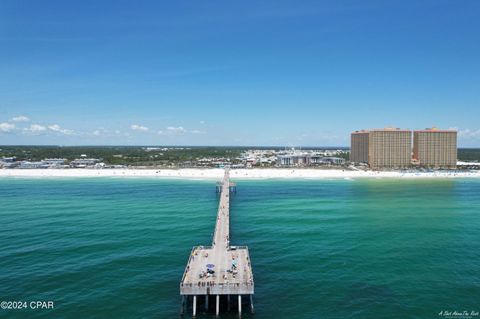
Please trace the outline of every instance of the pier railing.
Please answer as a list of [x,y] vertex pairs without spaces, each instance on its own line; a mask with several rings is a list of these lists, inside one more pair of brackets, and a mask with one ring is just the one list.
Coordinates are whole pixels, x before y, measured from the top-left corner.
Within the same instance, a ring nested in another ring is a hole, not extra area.
[[211,247],[199,246],[194,246],[191,251],[189,257],[189,258],[187,262],[187,267],[186,267],[182,277],[180,286],[183,286],[184,281],[187,274],[189,270],[189,266],[192,259],[194,255],[194,251],[198,248],[200,249],[205,248],[209,248]]

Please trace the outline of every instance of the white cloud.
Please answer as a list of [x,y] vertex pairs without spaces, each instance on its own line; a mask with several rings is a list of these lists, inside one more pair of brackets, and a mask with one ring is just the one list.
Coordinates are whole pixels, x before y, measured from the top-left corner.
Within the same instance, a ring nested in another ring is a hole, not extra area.
[[46,126],[38,124],[31,124],[29,127],[23,128],[23,132],[26,133],[37,135],[45,133],[52,132],[67,135],[73,135],[74,131],[73,130],[65,129],[58,125],[59,124],[54,124]]
[[181,126],[176,127],[170,126],[168,128],[167,126],[167,131],[168,131],[175,134],[181,134],[186,132],[186,130]]
[[480,138],[480,129],[474,130],[468,129],[464,129],[462,130],[458,130],[458,136],[462,138],[474,139],[475,138]]
[[89,135],[107,137],[117,136],[121,135],[121,131],[120,130],[116,130],[112,131],[107,129],[103,127],[99,127],[90,133]]
[[62,129],[58,124],[48,125],[48,129],[54,132],[60,133],[62,134],[69,135],[73,134],[73,131],[71,130],[66,129]]
[[172,126],[168,126],[166,129],[160,130],[156,133],[159,135],[165,135],[169,136],[178,135],[182,135],[187,133],[194,134],[205,134],[206,132],[199,130],[188,130],[181,126],[176,126],[178,127]]
[[149,128],[141,125],[134,124],[129,127],[133,130],[141,131],[145,132],[149,130]]
[[59,125],[57,124],[51,124],[53,125],[49,125],[48,128],[53,131],[60,131],[61,129]]
[[31,120],[28,117],[21,115],[14,117],[9,121],[16,122],[28,122]]
[[15,129],[15,124],[4,122],[5,123],[0,123],[0,132],[10,132]]
[[48,129],[46,127],[38,124],[31,124],[29,128],[24,128],[24,131],[34,134],[39,134],[44,132]]
[[187,132],[188,131],[181,126],[176,127],[172,126],[168,126],[165,130],[159,130],[157,133],[160,135],[178,135],[183,134]]
[[201,119],[200,124],[204,125],[205,123],[206,122],[202,120]]

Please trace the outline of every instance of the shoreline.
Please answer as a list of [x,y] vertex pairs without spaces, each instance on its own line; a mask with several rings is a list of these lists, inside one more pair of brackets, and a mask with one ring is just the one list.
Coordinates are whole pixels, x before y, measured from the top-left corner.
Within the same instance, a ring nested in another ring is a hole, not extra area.
[[[410,172],[394,171],[359,171],[335,169],[275,168],[256,168],[252,169],[231,169],[230,174],[232,179],[339,179],[362,178],[480,178],[480,171],[457,171]],[[223,174],[223,169],[218,168],[202,169],[196,169],[0,169],[0,178],[9,177],[37,177],[41,178],[56,177],[83,177],[87,178],[98,177],[146,177],[169,178],[196,179],[212,179],[217,180],[222,178]]]

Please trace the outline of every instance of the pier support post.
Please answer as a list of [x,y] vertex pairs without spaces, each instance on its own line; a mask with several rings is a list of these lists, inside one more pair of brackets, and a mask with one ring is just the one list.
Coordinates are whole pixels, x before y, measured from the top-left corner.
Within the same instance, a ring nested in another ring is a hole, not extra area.
[[205,310],[208,310],[209,308],[209,295],[207,295],[209,294],[205,295]]
[[184,313],[185,295],[184,297],[182,294],[181,304],[180,311],[180,315],[183,315]]
[[197,297],[195,294],[193,297],[193,317],[197,316],[196,315],[196,309]]
[[227,310],[230,311],[230,294],[228,294],[227,297]]
[[220,298],[218,297],[220,297],[217,293],[216,300],[216,315],[218,318],[219,314]]
[[242,308],[242,299],[241,295],[238,295],[238,310],[239,316],[241,316]]
[[253,298],[253,295],[250,295],[250,300],[251,312],[253,315],[254,311]]

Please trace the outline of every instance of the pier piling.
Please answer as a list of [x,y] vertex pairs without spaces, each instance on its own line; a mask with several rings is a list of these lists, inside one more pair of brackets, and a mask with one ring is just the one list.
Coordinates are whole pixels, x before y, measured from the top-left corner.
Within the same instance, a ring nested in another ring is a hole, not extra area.
[[196,309],[197,297],[195,294],[193,297],[193,317],[197,316],[196,315]]
[[182,298],[180,310],[180,314],[182,315],[184,314],[185,302],[185,296],[182,296]]
[[239,316],[241,316],[242,308],[242,299],[241,295],[238,295],[238,310]]

